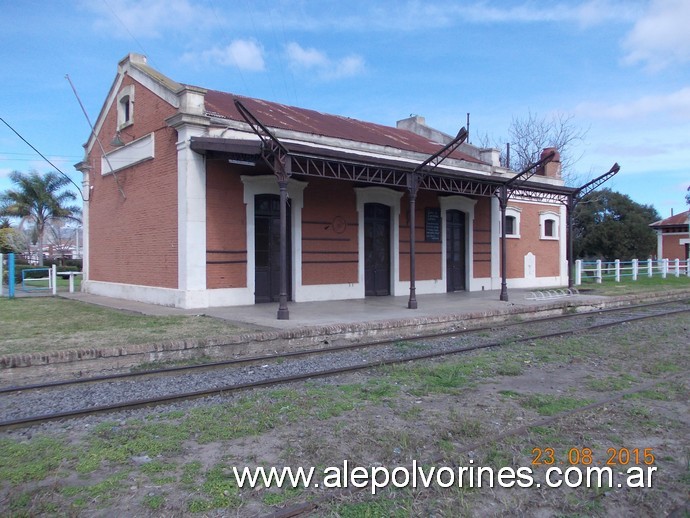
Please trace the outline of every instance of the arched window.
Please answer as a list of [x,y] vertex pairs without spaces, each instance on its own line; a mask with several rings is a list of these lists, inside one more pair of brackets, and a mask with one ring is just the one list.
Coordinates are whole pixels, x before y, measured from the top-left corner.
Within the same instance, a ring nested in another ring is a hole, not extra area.
[[514,235],[515,233],[516,224],[516,220],[515,216],[506,216],[506,235]]
[[506,223],[505,236],[509,238],[520,238],[520,225],[521,207],[506,207]]
[[559,229],[560,217],[556,212],[548,211],[542,211],[539,213],[540,223],[540,239],[555,240],[559,239]]
[[134,106],[134,86],[130,85],[121,90],[118,96],[117,108],[118,124],[118,130],[133,124]]

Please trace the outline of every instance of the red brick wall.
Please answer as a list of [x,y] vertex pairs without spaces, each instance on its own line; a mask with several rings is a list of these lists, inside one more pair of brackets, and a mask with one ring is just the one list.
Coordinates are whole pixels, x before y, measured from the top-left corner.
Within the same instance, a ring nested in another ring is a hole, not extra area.
[[686,245],[680,245],[680,238],[688,238],[688,233],[683,234],[662,234],[663,258],[686,260]]
[[207,252],[207,289],[246,287],[247,250],[246,235],[246,208],[243,198],[244,188],[240,178],[240,174],[224,161],[208,161],[206,182],[207,196],[206,216]]
[[[507,278],[524,278],[524,256],[531,251],[535,256],[537,277],[551,277],[560,275],[559,256],[559,240],[544,240],[540,238],[540,230],[539,211],[546,211],[559,212],[554,206],[515,202],[510,202],[508,206],[520,207],[522,210],[520,214],[520,239],[508,238],[506,247],[508,260]],[[565,240],[565,236],[558,236]]]
[[491,198],[485,197],[479,197],[475,207],[475,214],[473,232],[473,243],[474,259],[473,270],[474,278],[485,278],[491,276]]
[[[154,132],[156,158],[115,173],[126,198],[121,196],[113,175],[101,176],[101,151],[99,145],[94,145],[87,159],[93,168],[90,176],[92,187],[89,206],[90,272],[91,280],[173,288],[177,287],[178,260],[177,255],[177,173],[176,132],[165,124],[164,119],[174,114],[176,110],[129,77],[125,77],[123,87],[135,83],[135,105],[133,115],[134,123],[123,131],[121,137],[125,143]],[[99,135],[106,152],[113,150],[110,143],[116,131],[117,120],[116,103],[112,104]]]
[[[426,208],[439,208],[438,193],[427,191],[420,191],[417,197],[415,215],[415,264],[416,268],[415,277],[417,281],[441,279],[442,275],[442,243],[425,241],[425,216]],[[409,214],[409,195],[404,195],[401,201],[401,217],[399,233],[400,271],[400,281],[410,281],[410,237]]]
[[302,285],[340,284],[356,283],[358,278],[358,214],[356,208],[356,196],[351,183],[339,181],[310,178],[309,183],[304,192],[304,204],[302,214]]

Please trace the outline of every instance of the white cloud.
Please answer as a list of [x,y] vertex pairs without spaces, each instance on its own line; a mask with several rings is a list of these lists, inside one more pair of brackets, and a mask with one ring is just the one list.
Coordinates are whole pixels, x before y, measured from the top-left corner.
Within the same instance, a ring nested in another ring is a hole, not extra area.
[[329,65],[329,60],[325,54],[313,48],[305,49],[295,42],[291,42],[286,47],[286,54],[292,65],[305,68],[324,67]]
[[242,70],[252,71],[256,72],[265,70],[264,52],[260,44],[253,40],[236,39],[228,45],[224,47],[215,47],[199,52],[187,52],[181,58],[183,62],[199,64],[200,63],[217,65],[225,67],[236,67]]
[[318,78],[328,80],[354,76],[364,71],[364,61],[362,57],[357,55],[351,55],[335,60],[328,57],[328,55],[314,48],[305,48],[294,42],[289,42],[284,49],[290,66],[294,69],[314,72]]
[[500,22],[514,23],[518,22],[527,23],[550,22],[573,22],[586,26],[595,25],[612,21],[619,22],[626,19],[631,19],[636,8],[635,3],[610,0],[590,0],[579,3],[573,2],[563,2],[557,3],[528,1],[507,8],[497,7],[482,1],[456,7],[453,11],[467,21],[491,23]]
[[311,9],[291,9],[286,12],[275,11],[272,16],[267,16],[255,22],[264,29],[272,28],[275,18],[280,18],[281,26],[302,31],[344,31],[355,32],[382,31],[411,32],[453,27],[461,28],[467,24],[570,23],[586,26],[634,21],[639,17],[641,0],[563,0],[556,2],[545,0],[524,0],[520,2],[502,2],[479,0],[461,2],[444,0],[409,0],[405,2],[380,1],[376,2],[352,0],[352,2],[331,4],[326,11]]
[[651,0],[647,12],[643,13],[623,42],[623,46],[627,53],[624,59],[625,64],[632,64],[643,63],[649,71],[656,71],[675,64],[682,64],[690,61],[690,31],[687,24],[690,19],[690,3],[686,0]]
[[93,12],[98,16],[94,23],[95,29],[99,31],[106,31],[110,34],[127,38],[131,37],[140,38],[162,38],[164,31],[168,37],[168,30],[188,32],[201,26],[206,27],[211,23],[220,23],[217,13],[189,0],[108,0],[101,2],[94,2],[90,0],[86,0],[81,3],[84,8]]
[[634,120],[641,121],[645,118],[660,115],[678,121],[690,122],[690,87],[686,87],[668,94],[647,95],[627,102],[609,104],[588,102],[580,104],[576,109],[577,113],[593,118],[616,120]]

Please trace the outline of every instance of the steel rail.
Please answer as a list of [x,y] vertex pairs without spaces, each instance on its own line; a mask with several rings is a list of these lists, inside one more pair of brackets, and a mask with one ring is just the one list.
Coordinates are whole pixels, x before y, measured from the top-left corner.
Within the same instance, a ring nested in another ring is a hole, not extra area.
[[282,384],[310,379],[326,377],[352,372],[407,362],[438,358],[483,349],[496,347],[529,341],[581,334],[594,330],[610,327],[624,323],[690,312],[690,307],[674,311],[637,316],[614,321],[590,325],[582,328],[546,333],[540,335],[503,340],[459,348],[407,356],[403,358],[387,359],[350,366],[288,376],[271,378],[250,382],[150,398],[145,398],[109,405],[92,406],[87,408],[21,418],[0,422],[0,430],[25,427],[57,420],[97,414],[114,412],[138,408],[155,406],[182,400],[186,400]]
[[[450,336],[501,329],[523,325],[527,323],[541,323],[580,317],[597,316],[606,313],[611,313],[648,308],[672,304],[683,303],[682,299],[587,311],[579,313],[568,313],[537,318],[519,322],[504,322],[483,326],[437,332],[404,337],[389,338],[375,341],[285,352],[278,354],[270,354],[253,356],[245,358],[235,358],[221,361],[148,370],[52,381],[41,383],[0,387],[0,394],[5,394],[91,383],[138,378],[190,371],[228,367],[268,361],[276,361],[299,357],[316,355],[388,345],[404,340],[413,341],[428,340]],[[232,344],[215,344],[214,347],[221,347]]]

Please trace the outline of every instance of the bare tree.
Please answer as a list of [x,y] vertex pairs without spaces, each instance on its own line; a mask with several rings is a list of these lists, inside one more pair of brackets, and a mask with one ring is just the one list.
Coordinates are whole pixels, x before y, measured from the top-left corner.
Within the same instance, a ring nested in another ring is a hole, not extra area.
[[[524,170],[539,160],[543,149],[551,147],[557,148],[561,158],[562,176],[566,184],[575,186],[584,183],[580,177],[573,169],[574,164],[581,158],[581,154],[574,154],[573,148],[576,144],[584,141],[587,131],[580,128],[575,124],[574,115],[555,114],[550,117],[542,116],[529,112],[525,118],[514,117],[508,130],[509,134],[509,139],[492,139],[487,135],[478,135],[478,143],[480,147],[494,147],[501,150],[501,164],[515,171]],[[510,156],[508,157],[506,143],[510,143]]]
[[549,147],[554,147],[559,151],[562,169],[562,176],[566,184],[573,185],[582,183],[573,168],[574,164],[581,159],[582,154],[574,155],[573,148],[575,144],[584,141],[587,131],[577,127],[574,122],[574,116],[563,114],[555,114],[549,118],[539,116],[530,112],[525,119],[513,118],[509,129],[510,137],[510,168],[517,171],[525,169],[539,160],[542,149]]

